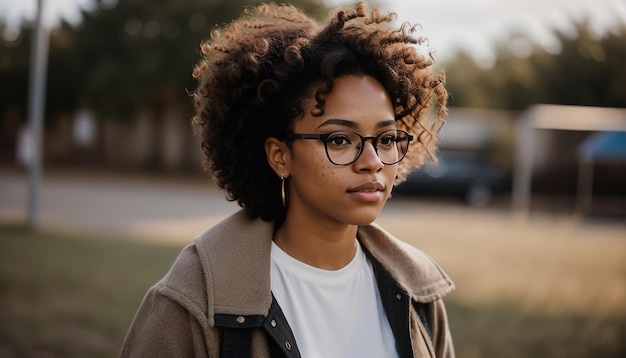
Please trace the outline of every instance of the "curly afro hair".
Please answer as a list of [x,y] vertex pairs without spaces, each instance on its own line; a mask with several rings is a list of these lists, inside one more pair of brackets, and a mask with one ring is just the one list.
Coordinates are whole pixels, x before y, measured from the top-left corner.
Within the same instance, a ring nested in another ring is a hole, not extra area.
[[[397,29],[389,28],[395,14],[382,14],[376,9],[370,11],[365,3],[359,2],[351,9],[338,10],[326,24],[320,24],[291,5],[263,4],[245,11],[241,18],[212,33],[210,39],[201,45],[203,59],[195,66],[193,75],[200,82],[193,96],[197,110],[193,122],[201,127],[205,168],[210,170],[220,187],[226,191],[229,200],[236,200],[251,216],[281,223],[286,213],[280,198],[280,180],[268,164],[264,148],[265,140],[270,137],[280,138],[291,131],[295,122],[304,116],[306,98],[315,98],[316,106],[310,113],[315,116],[323,115],[326,94],[332,90],[334,79],[347,75],[368,75],[380,82],[392,98],[398,127],[412,133],[416,139],[404,160],[399,164],[397,183],[405,179],[409,170],[422,164],[428,155],[435,161],[436,138],[447,112],[444,74],[428,71],[434,62],[431,55],[421,56],[415,48],[426,40],[422,37],[414,38],[415,28],[405,23]],[[437,110],[433,120],[426,117],[432,104]]]

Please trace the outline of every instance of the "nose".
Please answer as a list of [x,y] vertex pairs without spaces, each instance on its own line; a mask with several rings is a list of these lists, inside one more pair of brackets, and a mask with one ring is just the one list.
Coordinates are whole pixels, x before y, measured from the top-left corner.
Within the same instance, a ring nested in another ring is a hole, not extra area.
[[384,166],[377,153],[373,142],[374,141],[366,140],[363,145],[363,149],[360,155],[354,163],[355,169],[357,171],[378,172],[382,170]]

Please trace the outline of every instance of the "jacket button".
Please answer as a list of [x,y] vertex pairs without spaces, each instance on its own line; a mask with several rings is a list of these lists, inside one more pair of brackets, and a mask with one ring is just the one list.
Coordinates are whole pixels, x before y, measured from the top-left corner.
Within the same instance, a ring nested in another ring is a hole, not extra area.
[[270,324],[272,327],[276,327],[277,324],[275,320],[273,318],[270,323]]
[[243,316],[239,316],[236,318],[236,322],[240,324],[243,324],[245,321],[245,317]]
[[395,299],[396,297],[396,300],[400,301],[402,298],[401,294],[396,294]]
[[289,351],[291,351],[292,347],[289,341],[286,341],[285,344],[286,349]]

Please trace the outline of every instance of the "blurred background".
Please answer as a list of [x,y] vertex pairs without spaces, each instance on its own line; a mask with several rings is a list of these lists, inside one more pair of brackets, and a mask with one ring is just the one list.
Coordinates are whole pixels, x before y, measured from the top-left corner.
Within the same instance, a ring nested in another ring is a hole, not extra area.
[[[446,73],[450,112],[441,135],[439,160],[411,173],[408,181],[397,187],[379,222],[399,237],[430,253],[449,272],[458,286],[447,302],[459,357],[624,357],[626,348],[626,2],[615,0],[528,0],[450,0],[430,1],[388,0],[369,3],[397,13],[397,23],[419,24],[417,35],[430,39],[426,48]],[[237,209],[202,170],[200,144],[191,125],[193,107],[188,93],[196,87],[190,72],[200,57],[199,46],[214,26],[226,23],[258,1],[234,0],[42,0],[0,0],[0,333],[0,357],[115,357],[144,292],[167,271],[181,247],[207,228]],[[322,19],[332,7],[353,3],[339,0],[285,0]]]

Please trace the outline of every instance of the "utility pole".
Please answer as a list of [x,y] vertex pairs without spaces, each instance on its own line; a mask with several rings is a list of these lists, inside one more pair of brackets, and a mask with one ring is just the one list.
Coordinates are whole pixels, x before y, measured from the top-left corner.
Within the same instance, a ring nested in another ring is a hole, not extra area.
[[43,148],[43,121],[45,105],[45,101],[49,37],[48,30],[42,20],[44,11],[44,0],[37,0],[37,11],[36,15],[35,26],[32,37],[30,69],[29,100],[28,99],[29,127],[32,137],[32,156],[29,163],[30,179],[30,193],[28,209],[28,225],[33,229],[37,227],[38,223],[38,219],[39,189],[41,180]]

